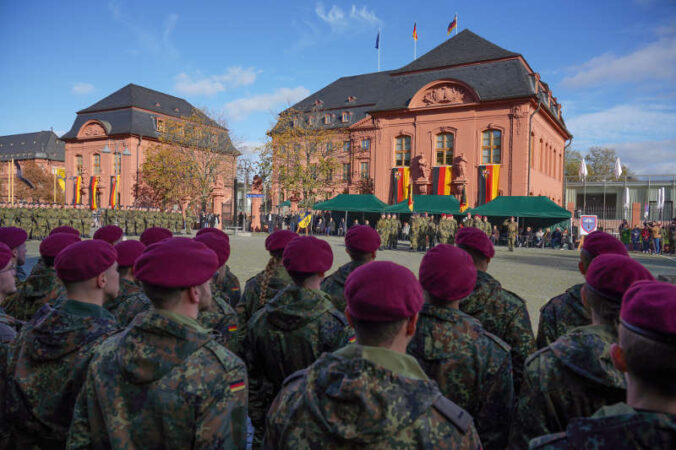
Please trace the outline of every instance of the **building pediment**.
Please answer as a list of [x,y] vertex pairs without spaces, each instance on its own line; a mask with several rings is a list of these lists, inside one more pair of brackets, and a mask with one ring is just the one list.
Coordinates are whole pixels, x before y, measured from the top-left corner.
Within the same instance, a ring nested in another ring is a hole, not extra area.
[[478,101],[478,97],[474,91],[468,86],[463,83],[452,80],[440,80],[428,84],[422,88],[414,95],[409,104],[409,108],[419,108],[458,105],[468,103],[473,103]]
[[107,133],[110,128],[110,125],[104,122],[94,120],[90,120],[83,125],[80,129],[77,135],[78,139],[93,139],[97,138],[106,137]]

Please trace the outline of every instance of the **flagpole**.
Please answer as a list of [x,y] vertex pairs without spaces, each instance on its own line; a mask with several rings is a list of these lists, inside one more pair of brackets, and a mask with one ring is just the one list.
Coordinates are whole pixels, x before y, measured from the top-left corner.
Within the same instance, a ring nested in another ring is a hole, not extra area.
[[455,29],[455,34],[457,37],[458,32],[459,24],[457,11],[456,10],[455,16],[455,20],[456,24]]
[[417,59],[416,52],[417,43],[417,39],[414,39],[414,60]]
[[378,43],[378,71],[379,73],[381,69],[380,58],[380,49],[381,45],[382,33],[380,29],[378,34],[379,38]]

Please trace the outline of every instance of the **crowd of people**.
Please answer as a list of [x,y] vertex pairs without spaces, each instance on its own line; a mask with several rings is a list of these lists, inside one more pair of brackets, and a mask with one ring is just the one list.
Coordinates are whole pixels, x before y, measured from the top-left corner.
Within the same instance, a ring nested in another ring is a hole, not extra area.
[[654,255],[665,254],[675,254],[676,250],[676,219],[672,219],[671,223],[658,221],[644,222],[642,226],[636,225],[632,228],[625,219],[619,228],[620,238],[628,250]]
[[[429,239],[417,276],[406,267],[376,258],[398,225],[388,216],[379,232],[367,225],[352,226],[344,236],[350,261],[329,275],[334,255],[327,241],[286,230],[273,231],[264,242],[270,257],[262,271],[247,281],[240,296],[240,283],[228,267],[230,244],[228,236],[217,228],[201,228],[194,238],[173,236],[171,229],[155,226],[143,230],[138,240],[124,239],[125,229],[113,224],[100,227],[88,241],[71,225],[55,227],[39,244],[40,259],[27,278],[17,277],[16,269],[25,264],[27,232],[18,226],[0,227],[0,449],[225,448],[297,449],[302,448],[615,449],[676,447],[676,285],[655,280],[647,269],[629,256],[625,244],[601,230],[585,237],[579,256],[580,283],[548,301],[541,309],[536,337],[524,300],[487,273],[495,252],[489,225],[456,227],[451,239],[452,217],[442,217],[444,242]],[[513,247],[518,229],[512,218],[504,223]],[[250,443],[247,438],[248,422],[255,431]]]

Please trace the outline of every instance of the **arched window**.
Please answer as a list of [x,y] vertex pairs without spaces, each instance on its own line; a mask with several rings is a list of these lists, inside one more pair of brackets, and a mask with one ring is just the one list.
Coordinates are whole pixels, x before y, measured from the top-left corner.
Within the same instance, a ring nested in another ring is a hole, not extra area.
[[453,165],[454,135],[451,133],[444,133],[436,135],[436,165]]
[[530,138],[530,166],[531,168],[535,168],[535,150],[534,145],[535,147],[534,133],[531,133]]
[[411,136],[400,136],[396,138],[395,155],[395,166],[406,167],[410,166],[411,146]]
[[540,144],[539,159],[538,168],[539,166],[539,171],[543,172],[544,170],[544,162],[543,164],[544,156],[544,144],[542,139],[540,139]]
[[100,175],[101,171],[101,158],[100,154],[94,154],[93,156],[93,160],[92,164],[93,168],[93,175]]
[[83,156],[81,155],[76,155],[75,159],[76,161],[76,175],[78,176],[82,176],[83,174]]
[[501,164],[501,132],[498,130],[487,130],[482,133],[483,137],[482,142],[482,162],[485,164]]

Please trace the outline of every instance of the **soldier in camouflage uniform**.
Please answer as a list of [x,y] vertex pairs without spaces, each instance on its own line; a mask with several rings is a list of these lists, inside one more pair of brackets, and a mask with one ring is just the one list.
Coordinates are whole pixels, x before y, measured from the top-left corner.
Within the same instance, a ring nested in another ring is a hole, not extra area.
[[589,304],[592,312],[592,325],[577,328],[564,335],[547,347],[536,352],[526,361],[523,384],[520,393],[513,425],[510,435],[510,447],[515,448],[527,448],[530,439],[546,434],[564,431],[570,420],[576,417],[586,417],[591,415],[600,407],[622,401],[625,397],[626,384],[623,374],[613,366],[610,356],[611,346],[617,339],[617,325],[623,295],[634,281],[653,280],[652,276],[641,264],[626,256],[609,254],[599,256],[590,264],[582,294],[585,302]]
[[7,379],[6,370],[6,365],[10,351],[11,345],[15,338],[21,323],[11,316],[6,314],[2,306],[5,298],[15,292],[16,288],[12,262],[12,254],[11,249],[4,244],[0,242],[0,449],[11,448],[9,443],[13,443],[10,436],[10,428],[5,412],[7,408],[3,403],[6,396],[6,383]]
[[15,267],[15,276],[18,287],[27,277],[23,267],[25,263],[27,250],[26,247],[26,242],[28,235],[25,230],[13,226],[0,228],[0,242],[2,242],[12,249],[13,257],[13,263]]
[[426,214],[426,241],[429,245],[429,249],[430,248],[434,247],[437,239],[437,226],[434,219],[434,216],[430,216]]
[[[221,298],[227,302],[233,309],[238,304],[241,296],[240,282],[236,275],[232,272],[227,263],[215,281],[214,287],[217,288]],[[202,228],[196,235],[198,236],[204,233],[215,233],[224,238],[229,242],[229,238],[227,234],[218,228]]]
[[100,240],[73,243],[60,252],[55,264],[57,273],[66,286],[68,298],[60,307],[44,306],[30,322],[25,325],[18,336],[8,364],[9,379],[7,393],[8,412],[17,448],[64,448],[77,395],[85,379],[86,370],[95,346],[118,329],[118,325],[113,316],[103,308],[102,304],[117,295],[119,286],[117,274],[116,251],[108,244]]
[[148,312],[137,316],[128,327],[99,346],[93,358],[74,414],[68,442],[69,449],[110,448],[246,448],[247,375],[242,361],[218,343],[210,332],[196,321],[199,310],[207,308],[211,301],[209,282],[218,267],[217,256],[203,244],[187,238],[169,238],[158,243],[143,253],[135,262],[135,274],[155,307]]
[[525,301],[515,294],[502,288],[500,283],[487,273],[488,265],[495,252],[493,245],[486,235],[481,231],[473,227],[459,229],[456,238],[456,245],[470,254],[477,269],[477,280],[473,293],[460,302],[460,310],[479,320],[485,330],[496,335],[511,347],[511,353],[515,393],[518,393],[523,371],[523,365],[527,357],[535,351],[535,344],[529,316]]
[[347,278],[351,272],[360,266],[376,259],[376,253],[381,243],[379,235],[371,227],[364,225],[359,225],[351,228],[347,233],[345,239],[346,251],[350,257],[351,261],[341,266],[332,274],[321,282],[321,289],[329,295],[334,306],[338,311],[344,311],[346,306],[344,294],[344,288]]
[[457,221],[452,214],[448,216],[449,224],[449,231],[450,235],[448,244],[454,244],[455,242],[455,236],[457,232],[458,228],[458,223]]
[[415,213],[413,213],[410,218],[410,247],[409,251],[419,251],[419,244],[420,222],[420,217]]
[[[541,307],[536,345],[538,349],[546,347],[571,330],[578,327],[591,324],[591,316],[589,311],[582,301],[581,292],[584,282],[573,286],[564,293],[551,299]],[[579,257],[578,268],[580,273],[584,276],[592,260],[602,254],[617,254],[629,256],[626,248],[619,240],[607,233],[600,231],[596,231],[586,236]]]
[[244,292],[240,300],[236,306],[236,310],[240,319],[240,325],[246,334],[247,325],[252,316],[259,310],[265,306],[269,300],[275,296],[277,292],[294,283],[282,263],[282,254],[285,247],[291,240],[298,236],[295,232],[288,230],[277,230],[269,235],[265,241],[265,248],[271,255],[265,269],[246,281]]
[[508,238],[508,245],[509,251],[513,251],[516,244],[517,237],[518,231],[518,225],[515,221],[513,216],[509,219],[505,220],[502,225],[507,228]]
[[484,330],[478,320],[459,311],[458,306],[461,300],[472,292],[475,284],[477,271],[471,258],[465,251],[446,244],[441,244],[427,251],[420,265],[419,277],[427,300],[420,313],[415,336],[408,347],[408,353],[415,357],[428,376],[437,382],[443,394],[451,398],[474,417],[481,441],[485,449],[505,449],[509,434],[509,420],[514,398],[510,347],[497,337]]
[[487,216],[483,216],[483,220],[482,224],[484,232],[486,233],[489,239],[492,233],[492,226],[490,222],[489,223],[488,218]]
[[218,342],[235,354],[239,354],[242,337],[237,313],[230,305],[226,294],[220,289],[218,280],[223,277],[225,270],[225,264],[230,254],[230,247],[228,238],[221,230],[215,232],[204,233],[195,237],[196,241],[200,242],[216,253],[219,265],[216,274],[211,282],[212,302],[209,308],[200,311],[197,320],[205,327],[217,332],[216,338]]
[[381,242],[382,242],[385,246],[388,241],[388,237],[386,231],[386,227],[387,217],[384,213],[382,214],[381,214],[380,218],[376,224],[376,231],[380,237]]
[[468,212],[462,222],[463,227],[471,227],[475,226],[475,221],[471,214],[471,213]]
[[133,273],[133,265],[135,261],[142,253],[146,246],[137,240],[126,240],[115,245],[117,253],[118,270],[120,283],[120,287],[118,295],[113,299],[105,303],[104,307],[115,317],[121,328],[126,327],[138,314],[151,310],[152,304],[141,288]]
[[676,402],[673,382],[676,377],[676,361],[673,357],[676,332],[676,286],[667,283],[645,281],[635,283],[625,294],[622,300],[618,342],[611,351],[610,355],[616,368],[625,374],[627,381],[627,402],[603,407],[589,418],[572,419],[564,432],[536,438],[529,443],[532,449],[569,449],[582,448],[609,449],[640,448],[645,449],[676,448],[676,411],[673,406]]
[[[250,319],[244,348],[250,379],[249,415],[255,428],[254,447],[262,441],[265,428],[265,418],[270,405],[282,386],[283,380],[291,374],[308,366],[323,353],[333,351],[345,345],[353,334],[343,314],[333,307],[329,295],[319,290],[322,274],[331,267],[333,258],[331,248],[327,242],[311,236],[294,237],[286,246],[283,255],[283,263],[295,283],[282,290]],[[306,256],[313,255],[313,259]]]
[[479,449],[481,445],[470,416],[467,412],[443,396],[436,383],[430,380],[415,359],[405,354],[405,347],[415,333],[415,325],[423,300],[419,284],[410,270],[390,262],[372,262],[356,269],[350,276],[345,288],[348,318],[355,326],[357,343],[323,355],[311,366],[294,374],[285,380],[283,389],[274,402],[268,415],[264,447],[269,449],[336,448],[407,449],[411,448],[458,449]]
[[57,299],[66,295],[64,285],[58,277],[54,268],[54,260],[58,253],[69,245],[81,241],[78,236],[68,233],[56,233],[43,240],[39,249],[41,258],[34,267],[30,275],[20,287],[15,294],[8,298],[5,307],[7,312],[19,320],[29,321],[42,306],[48,303],[54,306]]
[[393,249],[397,249],[398,242],[398,238],[402,228],[401,222],[396,215],[397,214],[392,214],[391,221],[391,229],[389,235],[388,244],[388,248]]

